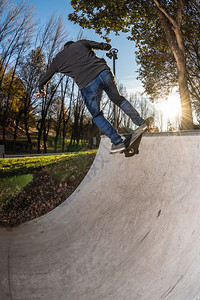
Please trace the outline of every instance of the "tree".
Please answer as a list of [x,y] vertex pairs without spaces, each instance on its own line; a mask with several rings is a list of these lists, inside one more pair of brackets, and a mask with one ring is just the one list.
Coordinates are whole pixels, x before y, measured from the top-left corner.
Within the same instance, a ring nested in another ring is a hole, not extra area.
[[73,122],[72,127],[72,131],[70,145],[72,144],[73,145],[77,144],[77,147],[83,135],[83,130],[86,125],[84,124],[85,114],[85,105],[79,91],[78,94],[72,101],[72,120]]
[[[69,122],[70,118],[71,108],[71,104],[74,93],[74,81],[72,81],[72,87],[70,92],[69,90],[71,81],[68,76],[63,77],[62,75],[62,78],[60,86],[61,87],[60,91],[60,95],[57,100],[55,104],[55,111],[56,116],[54,117],[55,121],[55,133],[56,133],[54,141],[54,148],[56,153],[57,151],[57,145],[59,137],[59,134],[60,136],[62,131],[62,151],[64,151],[67,123]],[[68,101],[69,99],[69,103],[68,105]]]
[[75,83],[73,79],[72,84],[71,92],[70,90],[68,95],[67,93],[67,98],[69,98],[69,102],[68,106],[65,102],[65,98],[68,86],[68,82],[69,78],[68,77],[66,81],[65,88],[61,82],[61,97],[63,102],[62,119],[62,151],[64,151],[66,134],[67,132],[67,127],[69,120],[70,122],[71,112],[72,100],[74,95],[74,91]]
[[24,110],[24,106],[23,99],[26,92],[24,88],[23,84],[20,78],[16,77],[15,76],[14,82],[12,88],[12,104],[10,109],[11,117],[10,115],[11,124],[14,128],[13,141],[13,149],[14,153],[16,149],[16,143],[18,131],[20,123],[23,124],[23,118],[22,118]]
[[[21,118],[22,114],[22,94],[25,92],[21,81],[15,74],[13,77],[13,71],[11,68],[10,72],[9,72],[5,74],[3,83],[1,89],[0,113],[0,125],[2,126],[3,130],[3,141],[5,142],[6,127],[14,127],[14,140],[16,140],[17,133],[19,122]],[[9,102],[8,99],[8,93],[9,95]]]
[[[13,87],[15,84],[15,79],[17,76],[17,71],[21,57],[23,56],[30,42],[32,35],[32,31],[34,27],[32,21],[32,9],[26,3],[22,3],[18,5],[14,5],[12,1],[9,4],[8,1],[0,1],[0,21],[1,25],[0,34],[0,39],[1,43],[0,48],[0,54],[1,58],[0,65],[0,89],[5,91],[0,93],[0,101],[2,104],[3,110],[2,115],[3,139],[5,143],[5,131],[7,123],[11,104],[13,91]],[[9,75],[9,82],[8,79],[8,73]]]
[[200,4],[197,0],[195,5],[189,1],[188,6],[190,5],[191,7],[188,11],[188,19],[184,29],[185,29],[186,34],[185,43],[187,58],[187,67],[190,93],[192,97],[195,110],[196,110],[197,115],[199,114],[200,106],[200,71],[199,73],[200,67],[200,37],[199,33],[200,13]]
[[[186,59],[184,40],[183,24],[187,18],[187,13],[188,1],[184,0],[171,1],[169,0],[149,0],[148,2],[143,0],[128,1],[118,0],[111,1],[105,0],[93,1],[77,0],[72,0],[71,3],[75,12],[69,15],[69,19],[76,23],[79,23],[82,27],[93,28],[96,32],[106,38],[110,32],[113,31],[117,34],[121,31],[126,32],[131,32],[130,38],[136,41],[136,42],[139,47],[139,54],[145,47],[149,48],[149,44],[146,44],[146,40],[143,36],[143,32],[148,30],[149,34],[148,35],[151,40],[153,46],[160,45],[158,39],[155,35],[155,31],[159,32],[161,36],[164,40],[172,54],[176,65],[178,82],[182,108],[182,129],[193,129],[193,124],[192,111],[187,78]],[[198,1],[192,0],[191,2],[195,5]],[[166,47],[162,50],[160,46],[161,51],[165,53],[166,51]],[[157,41],[154,43],[154,38]],[[153,50],[151,48],[146,50]]]
[[33,94],[37,91],[38,87],[38,82],[40,77],[43,72],[44,68],[44,56],[41,50],[41,47],[37,47],[36,49],[32,49],[27,55],[26,57],[20,60],[20,64],[19,73],[21,79],[23,83],[24,88],[26,92],[23,96],[23,118],[28,142],[31,144],[31,137],[29,131],[29,123],[36,104],[36,100]]
[[2,0],[0,3],[0,54],[1,58],[0,71],[0,88],[2,83],[4,76],[7,71],[13,63],[13,60],[15,63],[20,61],[19,53],[21,56],[24,52],[25,47],[29,44],[32,37],[32,32],[34,28],[34,25],[32,21],[32,8],[24,2],[22,2],[16,6],[13,1]]
[[[47,69],[52,60],[54,56],[61,48],[63,46],[66,35],[63,24],[62,18],[56,18],[53,15],[46,24],[42,30],[40,30],[41,34],[38,38],[39,44],[42,51],[45,56],[45,70]],[[37,148],[39,154],[40,151],[40,147],[42,135],[43,135],[44,151],[47,152],[46,141],[46,119],[49,110],[53,102],[57,95],[58,89],[62,80],[64,76],[58,76],[54,75],[54,81],[50,81],[47,85],[46,89],[47,93],[46,97],[42,97],[38,100],[37,107],[38,125],[37,123],[38,135],[38,144]]]

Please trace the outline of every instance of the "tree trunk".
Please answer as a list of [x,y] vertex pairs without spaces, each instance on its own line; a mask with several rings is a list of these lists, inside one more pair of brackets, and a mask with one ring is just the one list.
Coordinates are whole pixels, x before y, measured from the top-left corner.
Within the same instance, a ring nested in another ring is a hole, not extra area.
[[3,142],[5,145],[6,135],[6,127],[4,122],[2,127],[3,131]]
[[65,130],[63,127],[63,131],[62,144],[62,152],[64,152],[65,144],[65,137],[66,135]]
[[40,128],[38,132],[37,145],[37,153],[40,153],[41,152],[40,147],[42,133],[42,129]]
[[38,153],[40,153],[41,152],[40,147],[41,146],[40,144],[41,142],[42,136],[43,134],[43,139],[45,140],[44,134],[45,130],[45,125],[46,115],[46,111],[45,113],[44,109],[42,109],[41,116],[41,118],[37,127],[38,131],[37,149]]
[[63,119],[63,123],[62,138],[62,152],[64,152],[65,145],[66,131],[66,124],[64,118]]
[[156,9],[159,16],[165,32],[167,41],[170,48],[174,56],[177,65],[178,73],[179,90],[181,102],[182,113],[181,130],[192,130],[194,129],[193,125],[193,121],[192,110],[189,91],[188,85],[186,64],[185,51],[181,30],[182,16],[183,4],[180,0],[176,15],[176,18],[173,18],[172,15],[168,14],[166,10],[160,5],[159,1],[155,0],[154,1],[156,4]]
[[178,74],[179,90],[181,102],[182,114],[181,129],[184,130],[193,130],[193,121],[192,110],[189,92],[187,77],[187,73],[185,63],[181,61],[180,61],[177,63],[178,67]]
[[44,124],[43,135],[44,150],[44,153],[47,153],[47,147],[46,140],[47,142],[46,129],[46,124]]
[[13,143],[13,152],[17,151],[16,150],[16,145],[17,133],[19,125],[19,117],[17,117],[16,120],[15,128],[14,128]]
[[37,153],[40,153],[41,151],[40,147],[41,147],[40,143],[41,145],[42,132],[43,130],[42,121],[39,121],[37,125],[38,134],[37,139]]
[[64,99],[63,101],[62,99],[61,106],[59,114],[59,117],[57,122],[56,131],[55,142],[54,149],[56,153],[57,151],[57,147],[58,139],[60,131],[62,119],[63,109],[64,108],[63,103]]
[[54,141],[54,150],[56,154],[57,151],[57,146],[59,134],[59,130],[57,128],[56,133],[56,135]]
[[25,123],[24,121],[25,126],[25,128],[27,139],[29,144],[32,145],[32,142],[31,137],[29,132],[29,128],[27,119],[25,116]]

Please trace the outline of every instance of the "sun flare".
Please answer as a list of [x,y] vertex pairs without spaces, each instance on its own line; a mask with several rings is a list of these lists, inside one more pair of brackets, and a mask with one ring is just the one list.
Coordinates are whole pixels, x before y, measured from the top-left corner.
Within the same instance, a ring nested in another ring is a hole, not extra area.
[[173,93],[169,95],[168,100],[163,102],[161,106],[161,110],[164,115],[166,119],[168,119],[172,121],[177,118],[180,118],[181,114],[181,105],[180,98],[179,94],[175,93]]

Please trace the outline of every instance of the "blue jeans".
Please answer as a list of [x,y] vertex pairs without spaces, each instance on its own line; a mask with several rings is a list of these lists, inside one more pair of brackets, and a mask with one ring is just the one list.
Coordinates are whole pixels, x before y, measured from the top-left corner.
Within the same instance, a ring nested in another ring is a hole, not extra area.
[[122,109],[131,119],[133,123],[139,126],[144,123],[144,119],[141,118],[139,114],[136,110],[124,97],[119,94],[119,92],[116,80],[112,72],[108,69],[103,71],[86,86],[81,90],[81,94],[86,106],[93,117],[93,121],[102,132],[111,139],[111,142],[116,145],[122,141],[121,137],[116,130],[105,118],[101,109],[101,101],[102,93],[104,90],[112,102]]

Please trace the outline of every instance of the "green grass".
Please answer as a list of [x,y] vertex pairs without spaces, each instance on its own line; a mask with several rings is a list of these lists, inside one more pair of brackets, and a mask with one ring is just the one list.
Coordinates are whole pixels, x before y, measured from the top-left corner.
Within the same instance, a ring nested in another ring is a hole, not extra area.
[[55,179],[60,182],[70,182],[74,180],[80,176],[84,172],[87,167],[87,166],[91,164],[96,154],[96,153],[95,149],[94,151],[85,152],[81,152],[77,154],[71,154],[67,156],[67,157],[55,164],[51,165],[48,167],[50,175]]
[[0,177],[11,175],[16,175],[28,173],[34,170],[57,162],[67,157],[65,156],[67,155],[56,155],[54,156],[48,156],[28,157],[19,158],[5,159],[0,159]]
[[15,175],[31,173],[34,170],[42,168],[42,167],[52,165],[59,162],[60,161],[71,160],[72,158],[72,162],[76,162],[75,161],[74,159],[78,159],[79,164],[81,162],[79,161],[84,160],[84,159],[88,154],[92,154],[92,153],[96,154],[97,150],[91,150],[93,151],[88,151],[71,154],[65,155],[40,156],[34,157],[13,158],[11,159],[0,159],[0,177],[8,176],[11,175]]
[[33,180],[33,172],[42,168],[46,166],[46,169],[53,178],[58,182],[71,182],[82,176],[84,172],[92,162],[95,156],[97,151],[93,150],[94,151],[81,152],[73,154],[65,155],[48,156],[34,157],[28,157],[12,159],[0,159],[0,206],[4,205],[4,208],[9,209],[9,201],[15,196],[29,183]]
[[16,195],[29,183],[33,180],[33,175],[31,174],[26,174],[24,175],[13,176],[2,178],[1,177],[0,184],[0,205],[4,205],[11,199]]

